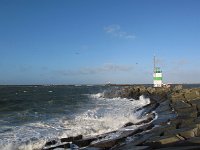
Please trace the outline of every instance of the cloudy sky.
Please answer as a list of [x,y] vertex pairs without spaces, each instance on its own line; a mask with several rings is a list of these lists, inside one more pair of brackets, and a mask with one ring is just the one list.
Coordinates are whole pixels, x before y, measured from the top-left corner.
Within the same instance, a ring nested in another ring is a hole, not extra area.
[[0,84],[100,84],[108,82],[115,83],[152,83],[153,56],[156,55],[157,59],[157,64],[163,69],[164,82],[169,83],[200,83],[200,1],[198,0],[96,0],[0,0]]

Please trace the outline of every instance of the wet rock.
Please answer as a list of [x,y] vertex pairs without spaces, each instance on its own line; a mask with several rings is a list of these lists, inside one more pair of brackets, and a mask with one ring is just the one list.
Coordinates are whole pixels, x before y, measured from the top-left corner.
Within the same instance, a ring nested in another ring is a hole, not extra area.
[[45,147],[57,144],[57,141],[55,140],[50,140],[52,141],[48,141],[45,145]]
[[156,150],[199,150],[200,148],[200,146],[176,146],[178,147],[174,147],[160,148]]
[[63,142],[72,142],[76,140],[80,140],[84,137],[81,135],[79,135],[75,137],[61,138],[60,141]]
[[181,139],[176,136],[158,136],[156,137],[155,137],[146,141],[143,145],[145,145],[149,146],[153,148],[157,148],[169,146],[174,144],[172,143],[175,143],[181,140]]
[[155,114],[153,113],[148,115],[147,114],[147,119],[141,121],[136,123],[133,124],[135,125],[139,125],[151,122],[155,117]]
[[198,115],[200,115],[200,99],[195,99],[197,100],[193,100],[189,102],[194,108],[195,106],[198,112]]
[[130,122],[126,123],[123,127],[126,127],[134,125],[134,123]]
[[167,135],[172,135],[177,136],[178,135],[184,138],[185,139],[187,139],[197,136],[198,128],[197,126],[193,125],[192,124],[193,127],[182,128],[180,129],[173,130],[169,130],[164,133],[164,135],[169,136]]
[[56,146],[46,147],[41,150],[56,150],[54,149],[58,148],[56,149],[61,148],[67,149],[65,148],[70,148],[70,143],[63,143],[65,144],[54,145]]
[[152,128],[152,125],[146,125],[142,126],[135,130],[130,131],[126,131],[126,130],[122,132],[119,136],[113,139],[104,140],[94,143],[93,143],[89,146],[101,148],[108,149],[115,146],[123,143],[124,141],[125,143],[126,138],[132,136],[143,132],[147,130]]
[[[142,115],[148,114],[155,110],[159,105],[159,103],[151,103],[147,105],[146,106],[141,108],[142,109],[144,109],[146,110],[142,112]],[[136,110],[139,111],[140,109]]]
[[125,145],[120,147],[117,147],[117,149],[112,149],[115,150],[152,150],[152,148],[148,146],[135,146],[128,144]]
[[171,113],[170,101],[168,100],[165,101],[160,103],[159,107],[157,107],[155,111],[160,114],[161,113],[165,112],[163,113],[170,111]]
[[200,145],[200,137],[194,137],[187,140],[187,142],[189,142],[193,144],[194,145],[195,144]]
[[171,125],[175,125],[176,127],[176,129],[185,128],[183,127],[188,127],[193,124],[194,124],[194,122],[195,118],[187,117],[178,117],[170,120]]
[[177,113],[179,117],[189,117],[187,118],[191,117],[196,118],[197,116],[197,111],[195,107],[191,107],[187,108],[183,108],[179,109],[175,108],[175,110]]
[[164,136],[165,132],[170,131],[172,131],[176,129],[176,126],[173,124],[171,124],[167,125],[169,124],[165,125],[153,128],[150,132],[149,130],[149,134],[150,134],[154,135],[152,137],[160,136]]
[[80,150],[103,150],[105,149],[93,147],[87,147]]
[[84,139],[74,141],[73,144],[74,144],[80,147],[84,147],[90,145],[91,143],[92,142],[98,139],[97,137],[92,137],[90,138],[82,138]]
[[191,107],[191,105],[183,101],[177,101],[172,104],[172,105],[174,108],[175,109],[183,109]]

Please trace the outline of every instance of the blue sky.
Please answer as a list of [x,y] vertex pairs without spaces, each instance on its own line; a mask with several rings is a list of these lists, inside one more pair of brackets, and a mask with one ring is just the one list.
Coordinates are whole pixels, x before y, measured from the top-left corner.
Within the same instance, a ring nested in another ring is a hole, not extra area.
[[165,83],[200,83],[200,8],[200,0],[96,0],[0,0],[0,84],[101,84],[109,81],[112,83],[152,83],[153,56],[156,55],[157,59],[157,64],[162,67],[164,79]]

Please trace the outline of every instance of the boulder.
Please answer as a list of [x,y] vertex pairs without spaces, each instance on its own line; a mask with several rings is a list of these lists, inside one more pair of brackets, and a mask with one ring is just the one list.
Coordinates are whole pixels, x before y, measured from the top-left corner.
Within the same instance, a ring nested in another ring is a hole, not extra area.
[[80,150],[103,150],[105,149],[93,147],[87,147]]
[[200,112],[200,99],[195,99],[197,100],[191,100],[189,103],[195,107],[196,107],[199,112]]
[[150,123],[149,125],[145,125],[140,127],[135,130],[127,131],[126,130],[121,132],[121,134],[117,137],[116,138],[107,140],[106,138],[106,140],[102,140],[98,142],[99,141],[95,141],[95,144],[94,142],[90,144],[91,147],[95,147],[100,148],[108,149],[117,145],[124,143],[126,140],[126,138],[131,136],[136,135],[152,128],[152,126]]
[[53,146],[47,147],[45,147],[41,150],[53,150],[59,148],[64,148],[65,149],[70,148],[70,143],[63,143],[65,144],[61,144]]
[[130,122],[126,123],[123,127],[126,127],[134,125],[134,123]]
[[176,109],[182,109],[191,107],[191,105],[186,102],[185,102],[181,100],[179,101],[175,101],[172,105],[173,108]]
[[173,91],[177,92],[178,91],[179,91],[183,89],[183,85],[176,85],[173,89]]
[[160,103],[159,106],[160,107],[157,107],[155,111],[160,114],[160,113],[164,112],[165,113],[167,111],[171,111],[170,102],[169,100],[165,100],[165,101]]
[[53,140],[46,142],[45,147],[57,144],[57,141],[56,140]]
[[[160,148],[156,150],[199,150],[200,148],[200,146],[177,146],[178,147],[174,147]],[[177,145],[173,145],[175,146]]]
[[200,137],[194,137],[187,140],[187,142],[189,142],[193,144],[194,146],[195,144],[200,145]]
[[151,147],[154,148],[166,147],[172,145],[177,142],[182,140],[176,136],[157,136],[155,137],[154,137],[146,141],[143,145],[146,145]]
[[182,117],[186,117],[191,118],[189,117],[196,118],[197,116],[197,111],[195,107],[189,107],[187,108],[175,109],[175,111],[176,111],[178,116]]
[[189,91],[185,92],[185,95],[184,95],[187,101],[188,101],[200,98],[200,93],[199,89],[190,89]]
[[176,127],[176,129],[187,127],[188,127],[193,124],[194,124],[194,122],[196,118],[184,116],[181,117],[179,116],[175,118],[170,120],[170,124],[173,125],[177,126]]
[[96,137],[91,137],[89,138],[84,138],[79,140],[73,141],[73,144],[77,145],[79,147],[85,147],[91,144],[91,142],[96,141],[94,140],[98,140],[98,138]]
[[156,90],[156,88],[150,87],[148,87],[147,90],[148,93],[153,94]]
[[170,97],[170,98],[172,102],[172,103],[178,101],[182,101],[183,100],[184,101],[185,100],[184,93],[180,92],[181,93],[172,93]]
[[129,144],[126,144],[120,147],[115,148],[117,149],[113,148],[115,149],[112,148],[112,150],[152,150],[152,148],[148,146],[133,146]]
[[196,125],[192,125],[192,126],[185,128],[177,129],[173,130],[169,130],[165,132],[164,133],[165,136],[170,136],[168,135],[172,136],[171,135],[177,136],[177,135],[184,138],[185,139],[187,139],[197,136],[198,128]]

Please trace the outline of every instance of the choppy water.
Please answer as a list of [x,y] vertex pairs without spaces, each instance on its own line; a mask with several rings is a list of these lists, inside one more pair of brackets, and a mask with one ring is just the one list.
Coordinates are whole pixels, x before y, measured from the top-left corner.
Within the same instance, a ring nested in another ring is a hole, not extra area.
[[31,149],[39,149],[50,139],[73,136],[81,134],[85,136],[89,136],[103,133],[115,130],[121,128],[126,122],[137,122],[145,118],[140,118],[140,112],[136,112],[136,109],[146,105],[151,101],[140,96],[140,100],[131,100],[118,98],[110,99],[101,98],[104,91],[115,87],[97,86],[0,86],[0,150],[13,149],[21,149],[26,150]]

